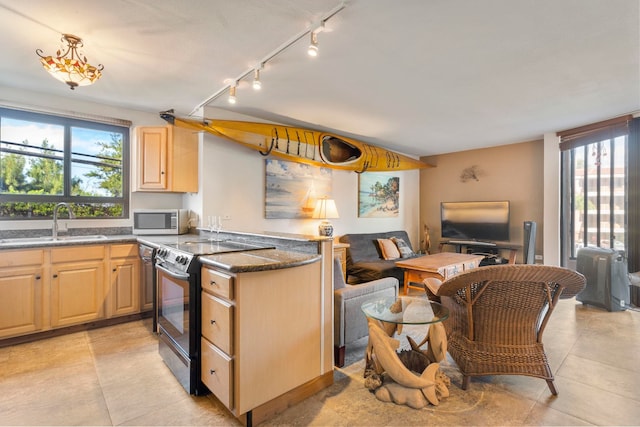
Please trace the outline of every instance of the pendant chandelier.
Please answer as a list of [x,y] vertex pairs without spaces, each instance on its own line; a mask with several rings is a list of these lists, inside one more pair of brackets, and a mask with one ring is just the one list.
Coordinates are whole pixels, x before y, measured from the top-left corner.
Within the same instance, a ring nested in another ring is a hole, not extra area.
[[77,49],[83,46],[82,39],[74,35],[68,34],[63,34],[62,41],[67,43],[67,48],[63,53],[61,48],[56,52],[56,56],[44,56],[41,49],[36,50],[37,55],[41,58],[41,62],[44,68],[55,78],[67,84],[72,91],[78,86],[86,86],[94,83],[102,76],[103,65],[101,64],[96,67],[89,64],[85,56],[78,53]]

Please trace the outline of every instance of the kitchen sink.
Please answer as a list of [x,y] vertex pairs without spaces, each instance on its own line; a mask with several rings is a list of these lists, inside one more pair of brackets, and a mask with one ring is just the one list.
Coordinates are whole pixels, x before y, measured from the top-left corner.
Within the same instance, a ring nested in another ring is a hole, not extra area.
[[103,240],[107,238],[105,235],[79,235],[77,236],[58,236],[57,240],[50,236],[35,237],[17,238],[10,238],[0,239],[0,244],[28,244],[37,243],[73,241],[82,242],[97,240]]

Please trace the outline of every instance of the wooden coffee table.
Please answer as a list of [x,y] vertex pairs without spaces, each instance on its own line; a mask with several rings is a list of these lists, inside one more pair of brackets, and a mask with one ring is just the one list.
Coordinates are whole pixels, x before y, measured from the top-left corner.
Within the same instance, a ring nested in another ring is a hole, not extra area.
[[426,255],[421,257],[398,261],[394,264],[404,270],[404,294],[407,295],[409,287],[416,289],[425,289],[422,287],[411,286],[411,283],[423,283],[424,279],[431,277],[437,278],[443,281],[452,276],[479,266],[480,262],[485,257],[482,255],[464,254],[449,252],[443,252],[431,255]]

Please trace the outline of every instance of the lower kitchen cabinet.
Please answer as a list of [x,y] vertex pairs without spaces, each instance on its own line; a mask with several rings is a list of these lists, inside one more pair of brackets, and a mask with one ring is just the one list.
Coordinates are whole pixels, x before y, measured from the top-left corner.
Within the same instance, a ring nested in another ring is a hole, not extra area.
[[[51,272],[51,327],[58,327],[78,324],[105,318],[105,292],[104,285],[105,281],[104,270],[105,246],[79,246],[75,247],[56,248],[51,250],[52,267]],[[69,262],[72,259],[76,261]]]
[[44,250],[25,250],[21,251],[15,251],[0,258],[0,338],[24,334],[39,331],[43,326],[43,308],[44,254]]
[[138,244],[120,244],[111,246],[109,297],[109,316],[118,316],[136,313],[140,311],[140,260],[138,256]]
[[0,251],[0,339],[12,338],[48,330],[97,321],[113,317],[140,313],[140,262],[137,243],[104,245],[68,245],[35,249],[5,250]]
[[232,379],[233,367],[233,361],[231,357],[219,349],[205,338],[201,338],[201,378],[203,382],[218,399],[223,404],[228,408],[234,408],[233,395],[233,383]]
[[323,320],[320,262],[293,267],[262,271],[233,273],[207,266],[202,268],[201,355],[201,380],[220,401],[238,418],[244,414],[318,378],[323,354]]

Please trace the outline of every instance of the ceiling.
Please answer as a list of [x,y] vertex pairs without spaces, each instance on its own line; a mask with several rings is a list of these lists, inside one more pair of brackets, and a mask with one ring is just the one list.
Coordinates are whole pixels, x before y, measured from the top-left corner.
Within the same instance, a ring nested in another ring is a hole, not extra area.
[[[177,115],[187,116],[205,104],[270,121],[334,132],[417,157],[540,139],[543,134],[640,111],[640,0],[481,0],[348,0],[340,11],[325,22],[324,30],[318,34],[319,56],[313,59],[305,53],[310,40],[308,33],[344,4],[338,0],[0,0],[0,29],[4,33],[0,69],[0,85],[8,86],[153,113],[173,108]],[[45,73],[34,50],[38,49],[51,56],[60,46],[61,33],[70,33],[85,39],[82,51],[92,65],[104,64],[103,76],[96,84],[71,90]],[[236,105],[227,104],[226,85],[248,71],[251,75],[239,82]],[[262,91],[251,89],[252,69],[275,53],[261,71]],[[277,54],[278,50],[302,34],[301,39]],[[207,103],[219,91],[223,95]]]

